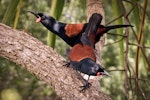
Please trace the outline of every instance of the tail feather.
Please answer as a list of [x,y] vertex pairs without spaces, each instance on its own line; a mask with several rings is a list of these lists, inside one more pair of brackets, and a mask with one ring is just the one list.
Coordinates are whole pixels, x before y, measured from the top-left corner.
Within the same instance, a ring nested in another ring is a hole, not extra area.
[[105,28],[108,30],[120,28],[129,27],[134,27],[131,25],[114,25],[110,26],[106,26]]

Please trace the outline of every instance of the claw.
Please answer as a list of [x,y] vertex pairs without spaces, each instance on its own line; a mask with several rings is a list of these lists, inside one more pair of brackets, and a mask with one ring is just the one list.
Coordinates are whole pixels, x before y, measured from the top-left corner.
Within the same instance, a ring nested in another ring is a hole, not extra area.
[[63,64],[63,66],[69,67],[71,63],[66,61],[62,61],[66,64]]
[[85,85],[79,87],[83,89],[80,90],[80,92],[83,92],[91,86],[91,83],[87,82],[86,81]]

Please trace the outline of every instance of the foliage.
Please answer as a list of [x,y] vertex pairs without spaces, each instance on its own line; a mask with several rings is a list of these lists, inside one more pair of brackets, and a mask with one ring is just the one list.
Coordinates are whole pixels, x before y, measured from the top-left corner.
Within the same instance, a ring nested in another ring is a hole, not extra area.
[[2,23],[8,24],[10,20],[11,21],[12,20],[15,14],[16,9],[19,2],[19,0],[15,0],[13,1],[11,0],[9,3],[9,4],[5,13],[2,20]]
[[[144,86],[146,85],[144,84],[149,84],[149,70],[150,66],[149,64],[150,58],[149,60],[150,53],[148,52],[149,50],[149,46],[150,45],[147,41],[146,43],[147,39],[149,42],[149,35],[146,33],[149,33],[149,29],[147,30],[149,23],[148,25],[149,19],[149,14],[148,16],[149,9],[144,10],[145,6],[143,1],[137,0],[130,1],[124,0],[125,1],[118,0],[119,2],[119,7],[121,4],[121,8],[118,10],[121,10],[121,14],[114,18],[115,23],[118,19],[123,19],[123,23],[130,24],[134,26],[133,28],[129,28],[121,34],[126,36],[123,37],[124,43],[123,42],[124,47],[124,51],[121,53],[125,56],[124,65],[119,64],[123,59],[119,59],[118,56],[121,55],[117,53],[119,52],[118,44],[108,45],[103,49],[106,50],[103,54],[103,60],[102,60],[105,65],[105,66],[109,66],[108,69],[113,71],[109,72],[112,74],[113,79],[104,79],[103,84],[103,88],[105,91],[107,87],[110,90],[115,90],[113,91],[109,91],[107,92],[111,95],[112,99],[114,99],[118,98],[119,100],[126,99],[135,99],[142,100],[149,99],[150,97],[147,95],[150,93],[149,89],[149,85]],[[142,20],[142,12],[145,16],[144,24],[142,26],[142,32],[139,33],[143,35],[143,41],[139,48],[143,51],[139,57],[139,61],[136,61],[136,51],[139,43],[137,38],[138,36]],[[110,20],[109,16],[113,15],[114,13],[111,9],[115,1],[113,2],[109,2],[105,0],[104,5],[106,5],[110,4],[110,6],[104,6],[105,8],[106,18],[106,22],[110,22]],[[107,39],[108,43],[105,44],[112,44],[113,42],[118,41],[118,39],[111,35],[107,35]],[[117,64],[118,65],[113,66],[107,65],[116,62]],[[109,56],[111,60],[110,59],[108,64],[107,60],[108,58],[108,54],[110,54]],[[138,70],[136,70],[137,65],[139,66]],[[147,2],[147,6],[150,3],[150,2]],[[116,56],[114,58],[114,52]],[[117,18],[117,19],[115,22],[115,18]],[[136,81],[135,77],[136,78],[138,79]],[[136,73],[138,73],[138,77],[137,75]],[[119,40],[120,41],[116,43],[118,43],[121,41]],[[116,75],[117,73],[117,76],[113,76]],[[110,24],[115,24],[113,23],[112,23]],[[147,48],[144,47],[146,46]],[[105,83],[108,82],[107,84]]]
[[[51,14],[49,14],[57,20],[59,20],[61,16],[64,4],[64,0],[52,0],[51,9]],[[48,33],[47,38],[47,45],[51,46],[53,49],[55,47],[56,35],[49,31],[48,31],[47,35]]]

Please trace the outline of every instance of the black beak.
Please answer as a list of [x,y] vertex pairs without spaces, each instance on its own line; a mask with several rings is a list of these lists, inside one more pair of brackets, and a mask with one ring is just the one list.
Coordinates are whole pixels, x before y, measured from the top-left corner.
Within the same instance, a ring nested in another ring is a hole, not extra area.
[[104,72],[100,72],[103,74],[101,75],[107,75],[105,76],[111,77],[111,76],[108,72],[104,70]]
[[37,12],[35,12],[30,10],[26,11],[29,12],[36,16],[38,19],[40,17]]

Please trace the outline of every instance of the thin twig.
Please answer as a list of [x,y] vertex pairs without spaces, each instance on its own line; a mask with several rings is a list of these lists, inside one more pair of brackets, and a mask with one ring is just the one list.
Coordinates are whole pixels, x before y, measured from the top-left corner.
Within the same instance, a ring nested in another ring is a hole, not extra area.
[[[126,60],[127,66],[129,73],[129,77],[131,78],[132,77],[130,68],[133,70],[133,68],[134,67],[130,66],[129,59],[128,57]],[[134,92],[133,87],[131,80],[129,80],[129,83],[131,84],[129,84],[131,88],[132,94],[133,96],[133,90]]]
[[150,47],[148,46],[143,46],[139,44],[130,43],[130,42],[127,44],[131,45],[136,46],[141,48],[150,49]]
[[126,37],[128,36],[120,34],[112,33],[108,33],[106,34],[110,35],[119,36]]
[[106,22],[106,26],[112,23],[122,17],[123,17],[123,14],[118,17],[114,19],[107,23]]
[[[128,53],[129,49],[128,45],[129,37],[128,39],[129,33],[130,32],[126,29],[125,33],[127,37],[125,38],[126,44],[126,48],[125,55],[124,64],[125,74],[124,72],[125,76],[125,83],[124,81],[125,85],[124,83],[125,95],[128,100],[129,98],[129,86],[128,73],[128,68],[129,70],[127,61],[128,57]],[[123,15],[125,19],[127,18],[131,11],[130,10],[128,14],[126,14],[126,12],[125,8],[122,1],[123,0],[119,0],[121,1],[119,2],[122,10]]]
[[132,1],[126,0],[122,0],[133,5],[135,6],[133,7],[137,6],[141,8],[145,13],[150,20],[150,16],[148,12],[142,7],[140,3],[133,3]]
[[[144,5],[144,13],[143,11],[141,17],[140,28],[138,34],[138,44],[140,44],[140,46],[143,40],[143,31],[144,27],[145,17],[146,11],[145,13],[147,6],[148,0],[145,0]],[[139,61],[141,53],[141,48],[139,47],[137,47],[136,57],[136,61],[135,65],[136,63],[135,67],[136,73],[136,78],[138,79],[139,75]],[[138,89],[140,88],[139,85],[138,80],[136,80],[137,81],[135,85],[136,85],[136,94],[138,97],[139,93]],[[141,90],[140,89],[140,91],[141,91]],[[144,98],[144,95],[143,96]]]
[[130,15],[133,10],[134,10],[135,6],[133,6],[126,15],[125,18],[126,18]]
[[117,43],[123,40],[124,38],[123,36],[121,39],[116,41],[112,43],[105,44],[104,46],[109,46]]
[[[138,79],[136,78],[135,71],[134,71],[134,68],[131,66],[131,64],[130,65],[131,67],[130,67],[132,70],[133,71],[134,78],[133,77],[130,77],[130,79],[134,79],[136,83],[138,80],[140,80],[139,78]],[[138,89],[139,89],[144,99],[144,100],[146,100],[146,97],[141,88],[140,88],[140,86],[138,86]],[[132,84],[130,84],[131,86]],[[147,81],[146,81],[147,82]],[[138,84],[139,85],[139,84]]]
[[125,69],[114,69],[110,70],[106,70],[109,72],[116,71],[125,71]]
[[[144,57],[149,68],[150,71],[150,63],[147,57],[147,56],[144,51],[142,47],[141,49],[143,56]],[[133,28],[132,26],[131,28],[132,32],[138,44],[139,44],[138,37],[134,29]],[[128,23],[128,24],[132,25],[131,24],[128,18],[126,16],[126,20]]]

